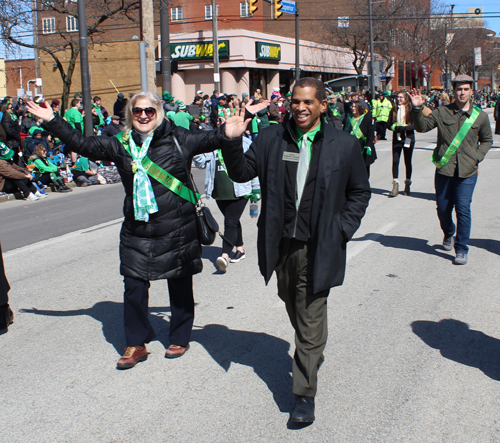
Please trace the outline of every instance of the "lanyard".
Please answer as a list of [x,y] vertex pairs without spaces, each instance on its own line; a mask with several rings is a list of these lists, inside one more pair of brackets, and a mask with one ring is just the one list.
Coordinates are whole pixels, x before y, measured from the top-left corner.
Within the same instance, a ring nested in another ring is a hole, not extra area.
[[431,157],[431,160],[438,169],[440,169],[448,163],[450,159],[455,153],[458,149],[472,126],[480,114],[481,110],[475,106],[473,106],[473,110],[470,116],[465,121],[460,128],[457,134],[449,146],[444,154],[439,161],[435,159],[436,155],[436,149]]

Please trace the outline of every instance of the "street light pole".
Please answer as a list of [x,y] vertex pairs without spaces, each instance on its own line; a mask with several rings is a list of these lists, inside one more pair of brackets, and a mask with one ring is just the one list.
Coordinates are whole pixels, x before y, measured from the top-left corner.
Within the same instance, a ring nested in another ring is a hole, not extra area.
[[162,87],[162,91],[172,91],[171,86],[171,68],[169,30],[169,5],[168,0],[160,0],[160,23],[161,45],[161,59]]
[[370,47],[370,51],[371,73],[371,96],[373,102],[375,98],[375,86],[374,63],[374,56],[373,39],[373,35],[372,12],[372,1],[368,0],[369,6],[369,25]]
[[81,82],[84,111],[85,112],[84,119],[84,136],[93,136],[93,127],[92,112],[89,71],[88,54],[88,41],[87,36],[86,15],[85,0],[78,0],[78,19],[79,35],[80,55],[81,77]]
[[214,74],[214,89],[220,92],[220,80],[219,61],[218,38],[218,18],[216,0],[212,0],[212,14],[213,36],[213,52]]

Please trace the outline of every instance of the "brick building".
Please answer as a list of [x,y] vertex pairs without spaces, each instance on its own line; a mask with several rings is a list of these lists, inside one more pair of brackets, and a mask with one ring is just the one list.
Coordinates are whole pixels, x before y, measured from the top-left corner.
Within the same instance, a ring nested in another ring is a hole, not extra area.
[[[248,1],[218,0],[218,14],[221,91],[229,93],[252,93],[259,86],[265,96],[270,96],[272,89],[278,87],[285,93],[293,81],[293,69],[295,65],[295,27],[293,15],[284,13],[279,20],[271,20],[271,5],[262,0],[258,1],[258,9],[253,16],[249,14],[249,5]],[[212,9],[210,0],[170,0],[170,47],[172,59],[177,61],[178,71],[172,75],[172,94],[177,98],[189,103],[197,90],[201,89],[210,95],[213,89],[212,34]],[[92,95],[99,95],[107,108],[111,109],[118,90],[126,95],[140,90],[139,43],[140,30],[138,24],[121,18],[103,26],[104,33],[89,39],[89,58]],[[346,0],[337,1],[333,4],[308,0],[300,0],[300,66],[303,74],[318,77],[325,81],[339,76],[356,74],[352,64],[352,56],[347,49],[329,44],[322,30],[322,22],[317,19],[346,12],[350,3]],[[78,24],[72,16],[57,14],[49,8],[38,14],[39,40],[42,45],[63,38],[78,37]],[[40,66],[44,93],[48,98],[60,96],[62,88],[60,75],[51,57],[40,52]],[[160,58],[159,42],[160,38],[159,11],[155,9],[154,28],[156,55]],[[79,74],[80,68],[78,62],[74,72],[70,96],[81,90]],[[86,9],[88,18],[98,8],[95,3]],[[161,85],[161,75],[157,73],[156,85]]]

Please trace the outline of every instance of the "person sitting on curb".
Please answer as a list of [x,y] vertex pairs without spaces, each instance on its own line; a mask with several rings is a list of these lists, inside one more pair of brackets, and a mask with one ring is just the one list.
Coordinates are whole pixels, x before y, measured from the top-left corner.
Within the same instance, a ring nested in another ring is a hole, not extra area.
[[99,184],[97,169],[92,169],[88,158],[80,156],[74,168],[72,168],[72,172],[75,182],[78,187],[84,187]]
[[21,192],[26,200],[35,201],[41,198],[46,198],[47,195],[40,193],[32,182],[32,175],[28,170],[17,165],[13,161],[14,151],[4,144],[0,142],[0,192],[10,193]]
[[59,173],[59,168],[48,160],[47,155],[47,150],[44,145],[40,144],[36,146],[34,154],[29,159],[28,166],[34,165],[33,171],[35,174],[35,180],[46,186],[50,186],[51,190],[64,193],[73,191],[65,185],[64,180]]

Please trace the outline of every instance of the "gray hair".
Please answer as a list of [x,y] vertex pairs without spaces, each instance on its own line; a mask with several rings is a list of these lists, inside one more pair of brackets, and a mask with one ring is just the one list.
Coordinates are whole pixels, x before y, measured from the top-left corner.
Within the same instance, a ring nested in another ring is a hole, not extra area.
[[133,118],[132,110],[135,106],[136,102],[141,99],[145,99],[149,101],[154,109],[156,110],[156,124],[152,131],[157,129],[163,122],[165,118],[165,113],[163,109],[161,97],[158,94],[147,91],[142,91],[135,94],[129,99],[125,109],[125,118],[124,133],[127,134],[132,130],[133,126]]

